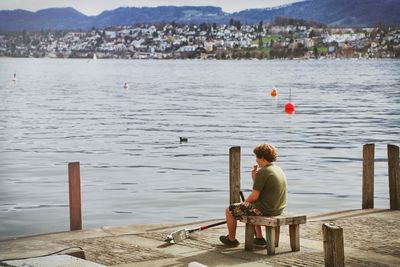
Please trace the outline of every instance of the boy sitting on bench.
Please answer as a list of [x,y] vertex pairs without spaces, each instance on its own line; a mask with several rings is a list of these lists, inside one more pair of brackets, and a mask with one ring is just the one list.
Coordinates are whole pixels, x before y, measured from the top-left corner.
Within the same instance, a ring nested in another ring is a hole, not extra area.
[[[287,198],[287,183],[285,175],[281,168],[274,163],[278,155],[277,150],[272,144],[260,144],[253,151],[256,157],[257,164],[253,166],[252,172],[253,186],[252,192],[243,203],[236,203],[231,205],[227,208],[225,213],[228,230],[228,235],[224,236],[220,236],[220,241],[225,245],[233,247],[238,246],[239,242],[236,238],[237,221],[242,216],[276,216],[281,214],[286,206]],[[266,245],[266,241],[263,237],[260,224],[255,226],[256,239],[253,244],[264,246]]]

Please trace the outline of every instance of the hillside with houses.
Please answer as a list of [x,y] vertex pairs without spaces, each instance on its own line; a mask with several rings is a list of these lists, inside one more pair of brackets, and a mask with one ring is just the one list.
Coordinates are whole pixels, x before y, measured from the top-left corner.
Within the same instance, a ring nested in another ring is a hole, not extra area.
[[321,25],[312,25],[286,19],[282,19],[277,23],[242,24],[238,21],[231,19],[229,23],[220,25],[204,23],[198,25],[169,23],[159,24],[146,24],[127,26],[117,26],[100,29],[93,28],[87,31],[43,31],[33,32],[21,31],[4,33],[0,35],[0,56],[7,57],[38,57],[61,58],[93,58],[94,54],[97,58],[148,59],[249,59],[300,58],[304,59],[313,58],[400,58],[400,29],[389,27],[359,28],[332,28]]

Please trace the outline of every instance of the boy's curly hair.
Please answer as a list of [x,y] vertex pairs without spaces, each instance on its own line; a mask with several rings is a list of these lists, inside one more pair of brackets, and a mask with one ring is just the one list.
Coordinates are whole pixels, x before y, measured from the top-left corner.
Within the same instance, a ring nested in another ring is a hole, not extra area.
[[278,152],[276,148],[273,145],[269,144],[262,144],[255,147],[253,151],[257,158],[263,158],[270,162],[272,162],[276,161],[278,156]]

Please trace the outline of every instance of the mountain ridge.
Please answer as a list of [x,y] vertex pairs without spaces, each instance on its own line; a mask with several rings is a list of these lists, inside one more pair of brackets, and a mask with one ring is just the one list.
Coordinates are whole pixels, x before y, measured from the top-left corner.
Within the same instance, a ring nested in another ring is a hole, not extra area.
[[66,30],[98,28],[103,28],[118,25],[128,25],[146,23],[168,23],[172,22],[181,23],[228,23],[229,19],[239,20],[244,23],[272,22],[276,16],[283,16],[307,20],[314,20],[331,26],[370,27],[380,23],[388,25],[400,26],[400,1],[392,0],[309,0],[268,8],[248,9],[232,13],[224,12],[221,7],[211,6],[170,6],[148,7],[120,7],[113,10],[106,10],[95,16],[88,16],[71,7],[63,8],[50,8],[32,12],[21,9],[0,11],[0,30],[7,31],[32,30]]

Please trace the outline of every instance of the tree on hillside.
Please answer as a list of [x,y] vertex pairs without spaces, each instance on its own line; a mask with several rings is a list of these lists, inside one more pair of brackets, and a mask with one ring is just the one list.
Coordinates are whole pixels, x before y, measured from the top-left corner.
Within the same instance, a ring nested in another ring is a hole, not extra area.
[[318,36],[315,30],[311,30],[309,33],[309,38],[317,37]]
[[317,46],[314,46],[313,49],[314,57],[317,58],[319,57],[318,50]]
[[262,31],[263,33],[263,21],[260,21],[257,29],[257,32],[261,33]]
[[232,17],[229,21],[229,26],[235,26],[239,31],[241,27],[241,23],[240,20],[234,20]]
[[242,29],[241,28],[241,24],[240,20],[239,20],[235,22],[235,25],[238,30]]
[[200,30],[203,31],[208,31],[210,26],[206,23],[204,22],[200,24]]

